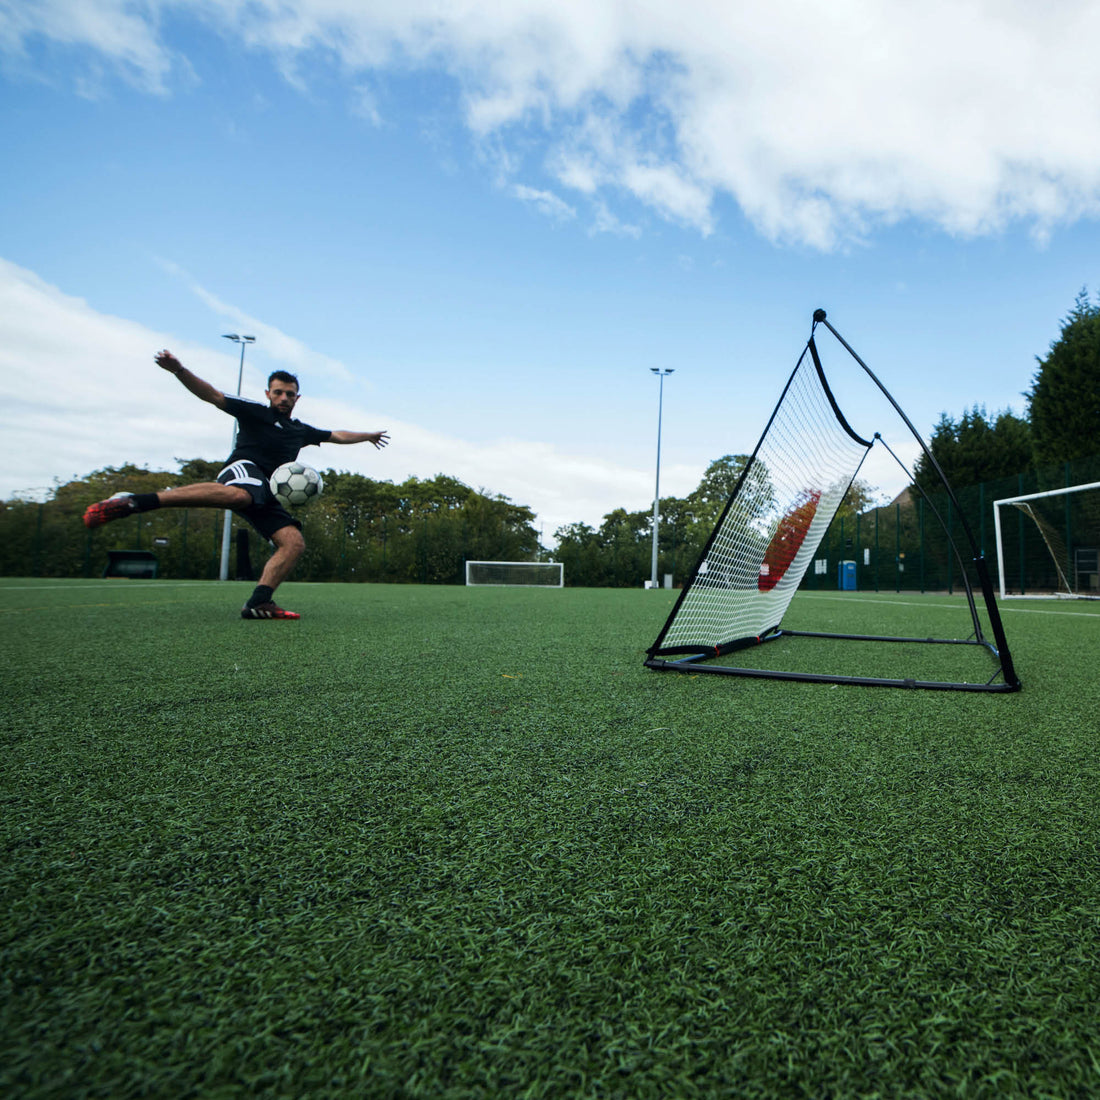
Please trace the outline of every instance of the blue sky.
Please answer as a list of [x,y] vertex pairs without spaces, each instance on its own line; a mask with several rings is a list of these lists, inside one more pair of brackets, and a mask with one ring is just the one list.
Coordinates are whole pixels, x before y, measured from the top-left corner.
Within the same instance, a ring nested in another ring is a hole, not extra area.
[[[306,451],[310,462],[395,480],[444,472],[534,508],[545,539],[561,524],[652,506],[658,388],[649,368],[675,368],[665,386],[662,493],[688,493],[713,458],[751,450],[821,305],[927,436],[943,411],[955,416],[976,403],[1023,412],[1023,394],[1081,286],[1100,287],[1100,77],[1092,55],[1100,34],[1100,4],[1062,0],[1041,11],[991,3],[837,5],[654,2],[374,3],[368,12],[351,0],[145,0],[42,0],[34,5],[0,3],[0,117],[7,167],[0,177],[0,426],[6,443],[0,493],[39,493],[59,479],[126,462],[172,467],[174,457],[224,458],[232,425],[151,364],[163,345],[224,390],[236,388],[237,354],[221,332],[254,332],[243,391],[258,398],[267,371],[288,367],[302,376],[301,418],[326,428],[390,429],[392,446]],[[913,450],[879,396],[838,357],[835,380],[853,425]],[[864,471],[881,496],[894,496],[904,479],[887,460]]]

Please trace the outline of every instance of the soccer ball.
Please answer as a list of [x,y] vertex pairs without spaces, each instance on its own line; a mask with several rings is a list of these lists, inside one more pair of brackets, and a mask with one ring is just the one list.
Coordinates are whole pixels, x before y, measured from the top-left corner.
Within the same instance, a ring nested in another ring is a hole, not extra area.
[[296,508],[305,505],[321,494],[323,490],[323,480],[315,469],[296,461],[280,465],[271,476],[269,486],[281,505]]

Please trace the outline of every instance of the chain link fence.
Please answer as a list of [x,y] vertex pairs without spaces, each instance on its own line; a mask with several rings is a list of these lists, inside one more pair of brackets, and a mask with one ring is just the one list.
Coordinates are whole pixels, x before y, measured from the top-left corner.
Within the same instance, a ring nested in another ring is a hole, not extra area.
[[[997,584],[1000,580],[994,518],[994,501],[1100,481],[1100,455],[1084,460],[1033,470],[1011,477],[955,489],[958,508],[943,491],[924,497],[912,490],[889,505],[865,512],[852,519],[833,521],[803,586],[816,589],[855,587],[865,591],[955,591],[960,585],[963,567],[952,554],[945,527],[968,567],[971,554],[964,527],[968,524]],[[1100,542],[1100,490],[1048,498],[1041,506],[1046,526],[1055,535],[1045,537],[1041,525],[1016,508],[1002,513],[1002,548],[1006,589],[1016,594],[1049,594],[1060,590],[1059,568],[1074,578],[1072,583],[1100,593],[1096,564]]]

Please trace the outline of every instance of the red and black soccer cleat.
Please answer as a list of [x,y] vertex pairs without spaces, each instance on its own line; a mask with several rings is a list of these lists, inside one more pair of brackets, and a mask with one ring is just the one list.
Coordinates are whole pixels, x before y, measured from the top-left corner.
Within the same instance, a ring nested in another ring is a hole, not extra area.
[[252,607],[246,606],[242,608],[241,615],[242,619],[271,619],[294,620],[300,619],[300,614],[290,611],[284,610],[273,602],[268,602]]
[[86,510],[83,516],[84,525],[89,528],[96,528],[114,520],[120,519],[133,514],[137,505],[133,496],[128,494],[115,497],[92,504]]

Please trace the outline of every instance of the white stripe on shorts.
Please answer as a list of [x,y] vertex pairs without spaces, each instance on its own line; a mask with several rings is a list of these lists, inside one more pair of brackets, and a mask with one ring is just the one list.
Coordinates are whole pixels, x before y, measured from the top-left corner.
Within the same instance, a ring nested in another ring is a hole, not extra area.
[[219,482],[226,473],[231,473],[232,477],[227,481],[221,483],[232,485],[262,485],[264,481],[251,475],[249,468],[252,464],[240,461],[229,465],[219,472],[217,476]]

